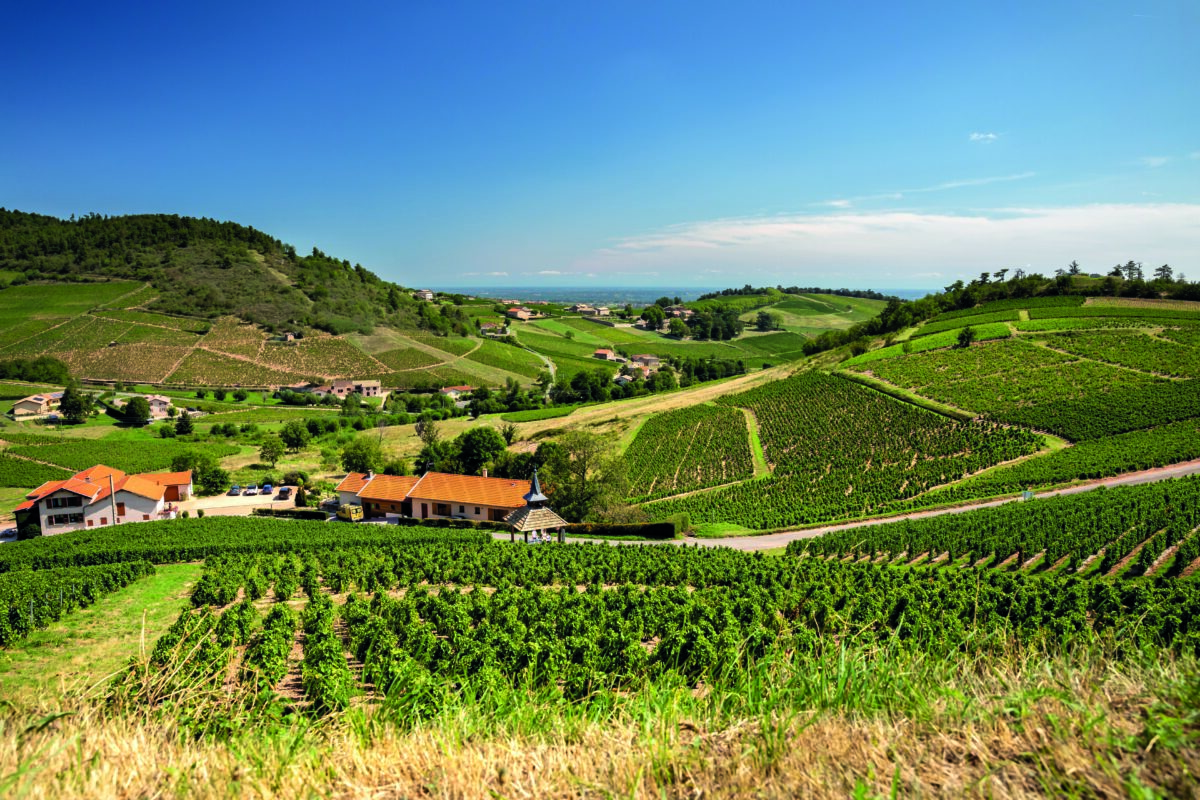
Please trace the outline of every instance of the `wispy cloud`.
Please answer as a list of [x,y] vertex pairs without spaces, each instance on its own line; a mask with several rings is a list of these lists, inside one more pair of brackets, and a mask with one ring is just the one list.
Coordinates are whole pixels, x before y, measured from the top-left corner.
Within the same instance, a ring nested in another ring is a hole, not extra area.
[[527,274],[547,276],[556,276],[566,274],[562,271],[558,270],[540,270],[535,272],[529,273],[525,273]]
[[505,271],[492,271],[485,274],[493,277],[505,277],[509,276],[509,272]]
[[1138,163],[1146,167],[1153,168],[1162,167],[1170,161],[1170,158],[1166,156],[1145,156],[1138,159]]
[[812,204],[841,210],[848,209],[861,202],[888,200],[896,201],[904,199],[908,195],[933,193],[1000,183],[1025,180],[1036,176],[1037,172],[1028,171],[1014,174],[968,179],[951,180],[928,186],[895,190],[847,198],[841,198]]
[[989,132],[972,132],[969,136],[969,141],[986,144],[994,142],[1000,138],[1000,134]]
[[708,220],[674,226],[643,235],[628,237],[580,261],[575,267],[608,274],[658,271],[681,280],[712,270],[723,270],[749,279],[814,280],[854,279],[856,285],[901,286],[905,280],[921,281],[1022,264],[1045,271],[1075,260],[1096,271],[1132,253],[1147,263],[1189,263],[1200,259],[1200,204],[1145,203],[1092,205],[1050,208],[997,208],[965,214],[940,214],[909,211],[835,212]]

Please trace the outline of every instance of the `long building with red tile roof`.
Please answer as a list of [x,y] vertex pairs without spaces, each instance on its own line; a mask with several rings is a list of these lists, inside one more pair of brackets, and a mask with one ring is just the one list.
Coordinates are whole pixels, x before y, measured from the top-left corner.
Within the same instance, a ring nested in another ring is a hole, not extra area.
[[64,479],[46,482],[26,495],[26,500],[15,509],[22,519],[21,524],[38,524],[44,536],[89,528],[173,517],[170,503],[190,497],[193,489],[191,471],[129,475],[120,470],[103,465],[97,465]]
[[349,473],[337,487],[341,503],[362,504],[366,516],[379,516],[394,513],[421,519],[440,518],[453,518],[500,521],[510,512],[525,505],[524,495],[530,491],[530,482],[526,480],[495,478],[430,472],[420,476],[388,476],[369,473]]

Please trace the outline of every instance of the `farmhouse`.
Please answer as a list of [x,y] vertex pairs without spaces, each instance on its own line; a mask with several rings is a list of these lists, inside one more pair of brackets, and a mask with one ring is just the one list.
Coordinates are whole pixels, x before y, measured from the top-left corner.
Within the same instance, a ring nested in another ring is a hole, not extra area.
[[435,295],[433,291],[427,289],[423,289],[414,293],[414,298],[418,300],[429,301],[434,301]]
[[612,349],[598,349],[593,352],[593,357],[599,359],[611,362],[623,362],[626,360],[621,356],[617,355]]
[[652,368],[656,368],[660,366],[661,361],[660,358],[651,354],[637,354],[632,357],[633,363]]
[[449,397],[454,400],[458,399],[460,395],[470,393],[475,391],[475,387],[463,385],[446,387],[439,390],[439,394]]
[[173,503],[190,497],[193,490],[191,471],[172,473],[154,473],[131,475],[104,465],[97,465],[65,479],[47,482],[26,495],[27,500],[14,510],[20,523],[39,525],[44,536],[115,524],[175,518]]
[[14,417],[25,416],[35,416],[48,414],[58,409],[64,392],[54,392],[33,395],[19,400],[13,405],[11,413]]
[[529,493],[530,481],[430,472],[420,476],[386,476],[369,473],[349,473],[337,487],[340,502],[362,505],[365,517],[380,516],[392,513],[423,519],[447,518],[500,521],[513,511],[525,505],[524,495]]
[[529,320],[534,317],[534,313],[529,309],[521,307],[512,307],[507,310],[506,316],[510,318],[525,321]]
[[594,312],[596,316],[606,317],[611,315],[611,311],[608,307],[600,306],[596,308]]
[[595,307],[585,304],[575,304],[566,309],[571,312],[575,312],[586,315],[590,315],[594,314],[598,311]]
[[299,391],[307,391],[319,397],[330,395],[340,398],[344,398],[350,394],[355,393],[365,397],[380,397],[381,389],[380,381],[374,380],[355,381],[343,379],[336,380],[331,384],[313,386],[307,385],[300,387]]

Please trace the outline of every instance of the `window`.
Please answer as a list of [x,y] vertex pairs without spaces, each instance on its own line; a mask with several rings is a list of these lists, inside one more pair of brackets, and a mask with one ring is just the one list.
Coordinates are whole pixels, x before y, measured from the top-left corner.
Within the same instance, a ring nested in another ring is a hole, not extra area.
[[107,525],[108,521],[107,517],[102,516],[100,520],[100,524],[103,525]]
[[117,509],[116,513],[118,517],[126,516],[126,510],[125,503],[119,501],[116,505]]
[[88,527],[90,527],[94,526],[94,520],[92,519],[88,519],[86,523]]
[[147,521],[151,519],[149,514],[143,514],[142,517],[143,521]]
[[49,498],[49,508],[82,507],[82,498],[74,495],[70,496],[61,496]]
[[481,512],[479,507],[475,507],[474,510],[474,515],[478,516]]
[[459,513],[465,513],[465,510],[463,505],[459,505]]
[[451,508],[449,504],[439,503],[435,503],[434,506],[433,512],[435,516],[449,517],[451,514]]
[[66,514],[50,515],[48,518],[48,524],[52,526],[72,524],[81,524],[83,521],[83,515],[78,513]]
[[491,521],[502,521],[506,515],[504,509],[498,509],[492,508],[488,510],[488,519]]

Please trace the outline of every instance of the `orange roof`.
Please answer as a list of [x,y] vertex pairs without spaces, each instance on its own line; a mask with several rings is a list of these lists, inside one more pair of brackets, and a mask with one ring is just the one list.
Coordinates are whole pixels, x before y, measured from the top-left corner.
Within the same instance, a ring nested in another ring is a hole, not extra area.
[[365,482],[363,486],[357,493],[360,498],[368,500],[398,502],[406,499],[410,491],[420,479],[414,476],[398,476],[374,475],[370,480]]
[[32,500],[26,500],[26,501],[17,506],[14,511],[22,511],[33,507],[36,501]]
[[336,486],[336,491],[341,492],[350,492],[357,493],[365,485],[367,477],[365,473],[348,473],[346,477]]
[[111,475],[115,481],[125,476],[125,472],[101,464],[92,467],[75,474],[74,478],[81,481],[85,481],[90,478],[93,482],[101,480],[105,480]]
[[186,471],[165,473],[146,473],[138,474],[136,477],[143,479],[162,486],[175,485],[184,485],[191,484],[192,480],[192,472],[189,470]]
[[524,480],[492,478],[431,472],[424,475],[408,493],[409,497],[444,502],[516,508],[525,505],[523,496],[530,491],[531,482]]
[[[155,500],[163,499],[165,492],[165,487],[147,480],[139,476],[127,476],[120,481],[114,482],[114,492],[122,491]],[[93,501],[105,498],[109,495],[107,486],[103,486],[101,491]]]

